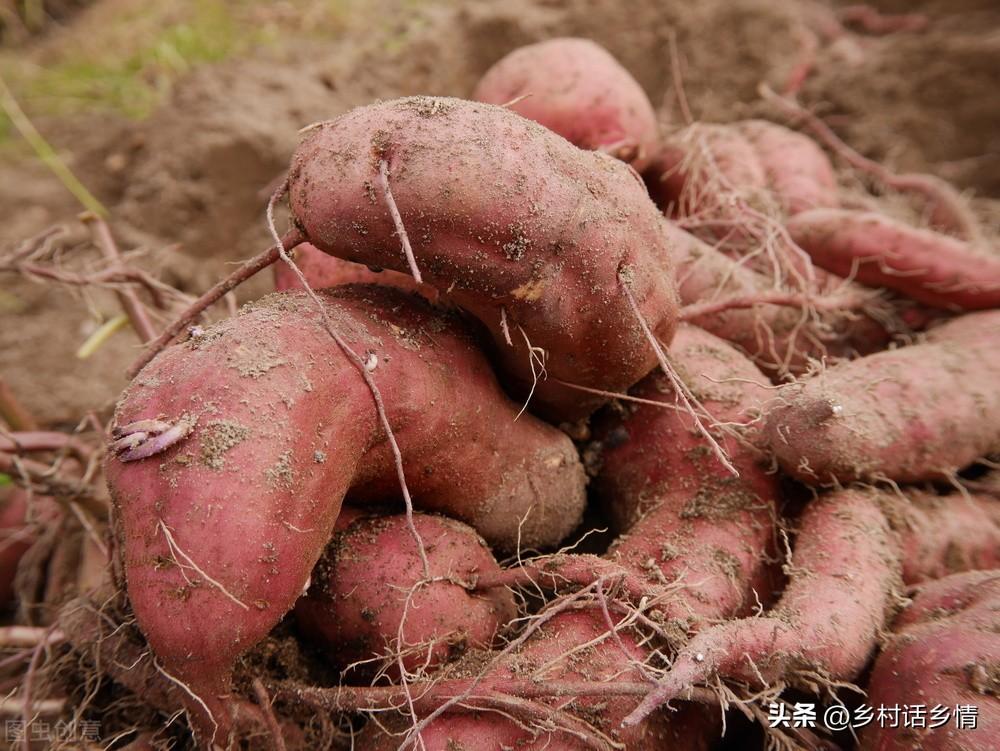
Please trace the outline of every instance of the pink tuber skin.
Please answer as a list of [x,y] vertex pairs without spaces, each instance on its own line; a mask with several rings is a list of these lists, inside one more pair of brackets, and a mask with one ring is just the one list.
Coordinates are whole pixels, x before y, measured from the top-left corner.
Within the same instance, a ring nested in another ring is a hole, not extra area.
[[[434,289],[417,283],[412,276],[389,270],[374,271],[362,265],[349,262],[324,253],[308,243],[303,243],[294,248],[293,259],[313,289],[320,289],[352,283],[365,283],[386,285],[406,291],[418,291],[433,303],[438,295]],[[286,263],[276,263],[274,267],[275,289],[279,291],[303,289],[301,281]]]
[[739,194],[753,202],[754,195],[769,195],[788,216],[813,208],[838,206],[839,202],[837,182],[831,163],[823,151],[807,136],[777,124],[762,120],[747,120],[724,125],[696,123],[674,135],[645,173],[651,196],[658,205],[674,217],[694,216],[708,208],[718,208],[719,193]]
[[[310,130],[293,158],[288,187],[294,224],[313,245],[332,255],[373,266],[419,272],[422,279],[479,320],[492,336],[497,360],[510,388],[522,396],[533,392],[532,407],[556,420],[573,420],[588,414],[607,399],[569,388],[560,381],[621,393],[653,369],[658,359],[638,319],[637,310],[655,336],[668,345],[675,327],[678,309],[672,262],[660,226],[662,219],[632,169],[604,154],[579,150],[554,133],[503,108],[450,98],[414,97],[361,107]],[[392,215],[396,207],[414,262],[408,262]],[[383,183],[390,189],[394,200],[390,205]]]
[[748,196],[767,190],[767,175],[751,141],[737,129],[726,125],[695,123],[672,136],[644,173],[650,195],[656,204],[671,218],[696,215],[708,208],[716,208],[720,192],[737,193]]
[[[761,454],[748,443],[719,432],[718,438],[740,476],[736,477],[720,463],[684,408],[677,406],[672,385],[663,374],[653,373],[632,390],[632,397],[657,403],[622,402],[620,411],[603,411],[594,419],[594,440],[585,454],[595,491],[618,530],[624,530],[603,559],[585,554],[562,554],[532,559],[497,576],[483,575],[479,587],[503,583],[554,588],[591,585],[598,577],[615,581],[629,601],[657,598],[660,614],[683,628],[742,612],[770,593],[769,573],[778,493],[777,478],[760,463]],[[682,378],[701,401],[710,419],[737,424],[749,422],[770,395],[763,375],[733,347],[692,325],[680,326],[671,356]]]
[[[686,320],[737,346],[765,372],[776,377],[807,372],[814,361],[836,358],[851,358],[881,350],[890,342],[891,334],[886,325],[861,312],[833,309],[820,311],[819,323],[805,313],[801,306],[759,304],[752,306],[713,311]],[[666,222],[665,230],[677,261],[679,292],[683,306],[696,306],[707,302],[745,297],[764,300],[767,294],[775,291],[774,284],[762,274],[731,258],[670,222]],[[815,294],[817,304],[821,304],[821,292]],[[831,286],[835,279],[832,275],[826,283]]]
[[899,616],[893,625],[894,633],[876,661],[868,687],[867,703],[873,707],[921,704],[931,708],[941,704],[954,713],[956,706],[973,706],[977,708],[976,729],[958,729],[953,718],[938,727],[912,728],[900,723],[898,727],[874,723],[862,731],[860,751],[907,751],[918,748],[924,751],[995,751],[1000,736],[1000,570],[957,574],[923,584],[912,596],[913,601]]
[[820,682],[853,679],[866,664],[900,592],[900,568],[889,527],[874,498],[860,490],[844,490],[820,498],[808,507],[801,521],[790,568],[790,580],[778,604],[767,615],[726,622],[699,632],[678,654],[669,672],[624,723],[630,727],[667,702],[684,695],[685,690],[716,677],[757,686],[783,683],[813,687]]
[[659,138],[656,116],[648,97],[628,71],[601,46],[587,39],[573,38],[556,38],[518,48],[493,65],[477,83],[472,99],[503,106],[554,131],[582,149],[603,151],[630,163],[638,170],[642,170],[657,151]]
[[473,591],[478,576],[501,570],[489,549],[471,527],[446,517],[416,514],[413,521],[427,551],[430,579],[425,577],[416,542],[404,515],[358,518],[335,536],[313,572],[310,590],[295,606],[296,620],[301,630],[314,641],[326,646],[328,659],[342,669],[357,661],[376,661],[360,669],[367,674],[384,663],[395,665],[386,655],[399,649],[399,627],[404,621],[402,666],[409,672],[421,667],[433,667],[472,647],[489,649],[498,631],[518,613],[512,595],[505,587]]
[[[597,474],[596,488],[622,524],[631,526],[603,560],[591,555],[566,554],[535,559],[516,571],[519,577],[482,575],[479,587],[491,587],[501,583],[548,586],[593,585],[599,578],[622,590],[626,600],[655,599],[660,621],[680,628],[749,611],[755,588],[767,597],[768,550],[772,543],[777,480],[757,463],[757,454],[748,446],[731,439],[723,441],[742,477],[734,478],[710,454],[687,413],[670,408],[624,402],[624,415],[603,414],[594,425],[598,442],[589,450]],[[485,684],[502,686],[505,679],[531,677],[524,672],[599,638],[578,657],[568,657],[539,679],[646,680],[628,660],[646,661],[650,656],[647,646],[638,647],[627,629],[621,633],[627,653],[610,637],[608,624],[598,607],[558,615],[514,657],[504,657],[486,673]],[[715,420],[746,421],[769,395],[763,375],[732,347],[691,325],[680,326],[670,355],[678,370]],[[636,705],[633,697],[576,698],[570,706],[576,714],[627,745],[628,749],[704,749],[717,734],[715,719],[698,707],[685,706],[666,723],[663,715],[621,733],[618,724]],[[547,733],[533,739],[519,723],[486,713],[472,716],[453,711],[430,724],[422,734],[426,748],[501,748],[578,749],[583,745],[564,735]],[[655,373],[633,390],[633,395],[674,405],[673,393],[664,376]],[[361,749],[388,749],[391,740],[384,736]]]
[[[588,721],[591,728],[619,742],[631,751],[658,751],[667,748],[677,751],[707,751],[714,737],[715,718],[698,705],[687,705],[671,715],[659,714],[640,726],[622,730],[619,723],[636,702],[634,698],[613,695],[560,700],[538,704],[549,720],[548,727],[514,719],[525,714],[513,692],[512,703],[503,713],[483,712],[470,714],[457,708],[432,721],[420,734],[426,749],[466,749],[470,751],[493,751],[500,748],[576,751],[594,747],[569,733],[550,729],[564,723],[554,712],[559,707]],[[520,649],[503,657],[491,667],[486,680],[490,685],[502,686],[505,680],[530,678],[537,681],[582,680],[590,682],[640,681],[644,678],[636,665],[649,658],[648,648],[637,644],[635,632],[625,626],[618,632],[620,640],[611,636],[608,626],[596,607],[558,614],[540,628]],[[386,751],[414,746],[400,745],[400,738],[371,727],[356,743],[357,751]]]
[[[192,426],[184,438],[146,459],[126,461],[112,452],[106,464],[130,599],[136,619],[163,668],[189,688],[188,707],[203,738],[224,744],[230,729],[230,678],[232,661],[267,635],[300,596],[329,538],[346,492],[355,502],[398,501],[401,483],[367,383],[323,324],[316,303],[299,292],[272,296],[191,340],[164,351],[132,381],[116,409],[115,424],[120,427],[153,420]],[[358,355],[377,384],[401,454],[407,482],[418,504],[427,510],[444,510],[466,521],[501,549],[556,544],[577,524],[584,504],[584,477],[573,445],[563,433],[519,412],[501,392],[490,367],[469,334],[415,296],[384,288],[347,286],[322,294],[328,323]]]
[[908,584],[915,584],[965,571],[1000,568],[1000,500],[987,494],[952,493],[944,496],[907,488],[904,497],[897,493],[881,493],[879,503],[894,532],[901,559],[903,581]]
[[[777,478],[762,465],[760,453],[735,436],[716,433],[740,477],[733,476],[712,453],[686,410],[623,402],[622,415],[608,414],[594,425],[596,444],[590,453],[595,491],[619,529],[625,529],[607,556],[625,568],[653,579],[660,585],[679,581],[681,586],[659,607],[668,617],[687,623],[734,615],[753,606],[753,590],[767,598],[767,559],[773,540]],[[756,418],[762,404],[771,397],[766,379],[748,360],[728,344],[693,326],[681,325],[671,355],[681,377],[715,422],[745,424]],[[631,396],[676,405],[674,390],[666,376],[655,372],[631,391]]]
[[790,216],[809,209],[839,206],[839,201],[837,180],[830,160],[814,141],[801,133],[765,120],[749,120],[735,123],[734,127],[750,142],[764,171],[766,185],[785,213]]
[[765,428],[766,439],[783,470],[806,483],[822,483],[888,479],[906,483],[943,478],[1000,448],[1000,392],[994,387],[1000,377],[1000,310],[965,315],[930,330],[924,342],[839,364],[807,380],[783,388],[780,402],[768,411]]
[[878,213],[835,209],[817,209],[797,214],[787,222],[787,229],[797,244],[809,254],[816,265],[842,276],[850,276],[869,286],[890,288],[927,305],[954,310],[974,310],[1000,307],[1000,259],[994,254],[978,252],[970,243],[929,230],[912,227]]

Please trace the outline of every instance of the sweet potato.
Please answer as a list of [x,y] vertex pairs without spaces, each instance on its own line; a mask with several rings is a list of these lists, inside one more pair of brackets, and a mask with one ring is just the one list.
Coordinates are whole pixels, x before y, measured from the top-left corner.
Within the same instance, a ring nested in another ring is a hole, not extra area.
[[[923,727],[914,727],[914,722],[872,723],[863,730],[860,745],[861,751],[994,751],[1000,736],[1000,570],[955,574],[926,584],[917,589],[912,602],[895,621],[893,635],[875,664],[868,687],[867,704],[876,707],[925,707]],[[960,729],[953,714],[960,707],[976,707],[975,729]],[[944,723],[930,714],[936,707],[944,707],[947,713]]]
[[[431,667],[472,647],[489,648],[498,630],[517,614],[513,599],[507,588],[471,591],[478,575],[500,569],[484,541],[469,526],[442,516],[415,514],[413,523],[424,545],[433,581],[426,581],[416,541],[403,515],[358,518],[335,536],[315,568],[307,595],[299,600],[295,608],[296,621],[307,636],[326,647],[326,657],[340,669],[360,660],[394,664],[396,651],[402,650],[403,667],[411,671],[421,666]],[[398,644],[401,622],[403,643]]]
[[650,711],[681,694],[687,688],[717,677],[757,686],[779,682],[813,688],[818,680],[851,680],[861,671],[875,648],[880,633],[901,591],[900,567],[889,527],[874,498],[860,490],[845,490],[823,497],[806,508],[799,528],[787,586],[778,604],[767,615],[731,621],[700,631],[678,654],[671,668],[626,724],[639,721]]
[[[315,304],[301,292],[271,296],[191,340],[164,351],[129,385],[116,410],[116,437],[105,468],[114,500],[131,604],[139,624],[165,668],[188,685],[204,704],[190,703],[204,733],[227,732],[225,701],[232,661],[266,634],[296,602],[329,538],[346,491],[356,503],[399,499],[400,488],[391,450],[376,413],[373,395],[356,365],[332,339]],[[361,359],[376,381],[399,447],[410,490],[423,509],[450,511],[500,548],[553,545],[577,524],[584,502],[584,476],[573,446],[564,434],[526,415],[514,422],[518,407],[503,396],[488,364],[471,337],[453,318],[436,312],[416,296],[385,288],[348,285],[322,294],[326,322]]]
[[[349,262],[324,253],[308,243],[303,243],[294,249],[294,261],[305,276],[311,288],[318,289],[352,283],[369,283],[385,285],[408,291],[434,292],[425,285],[419,285],[411,276],[388,270],[374,271],[362,265]],[[279,291],[303,289],[301,281],[286,263],[277,263],[274,267],[275,289]]]
[[928,305],[955,310],[974,310],[1000,307],[1000,258],[995,254],[979,252],[969,243],[933,231],[916,228],[877,213],[834,209],[818,209],[800,213],[788,220],[787,229],[798,245],[808,252],[816,265],[842,276],[850,276],[867,285],[892,289]]
[[[599,578],[618,581],[625,596],[636,604],[644,598],[658,598],[660,614],[683,628],[696,627],[704,620],[732,616],[769,594],[767,578],[778,494],[776,477],[759,463],[762,454],[737,436],[738,428],[716,435],[740,474],[738,478],[723,466],[678,400],[669,378],[656,372],[633,389],[632,396],[647,402],[625,402],[594,417],[593,438],[585,454],[589,471],[594,475],[594,496],[602,502],[620,535],[603,559],[587,554],[560,554],[533,559],[507,571],[506,582],[554,588],[587,585]],[[694,326],[680,326],[672,356],[681,379],[702,402],[706,419],[737,425],[751,420],[768,394],[762,374],[733,347]],[[479,586],[491,586],[504,579],[484,575]]]
[[[719,208],[721,198],[734,194],[750,197],[767,189],[766,173],[753,145],[747,137],[737,129],[726,125],[695,123],[675,134],[670,138],[644,173],[648,190],[655,203],[670,217],[686,217]],[[734,229],[732,224],[719,228],[720,236]]]
[[[592,729],[621,743],[631,751],[656,751],[667,748],[679,751],[707,751],[715,733],[710,729],[714,721],[701,707],[687,705],[669,717],[659,713],[639,726],[623,730],[618,724],[635,703],[635,698],[613,695],[576,698],[569,702],[561,697],[534,704],[541,711],[535,716],[526,715],[526,703],[517,699],[516,692],[505,692],[505,683],[526,679],[544,685],[551,681],[578,681],[590,683],[643,680],[634,663],[648,659],[648,648],[637,645],[638,634],[623,626],[616,641],[595,607],[584,611],[559,614],[541,627],[519,650],[505,656],[481,679],[479,694],[494,698],[505,695],[512,701],[501,712],[473,711],[458,706],[429,724],[421,734],[426,749],[460,749],[490,751],[503,748],[545,751],[581,751],[595,746],[579,737],[580,728],[567,728],[551,703],[586,721]],[[371,726],[355,747],[360,751],[386,751],[400,747],[400,739]],[[443,677],[467,676],[461,664]],[[476,675],[480,673],[478,659],[469,665]],[[462,703],[477,707],[474,699]]]
[[573,419],[586,415],[605,400],[561,385],[559,380],[620,393],[652,370],[657,359],[622,286],[626,286],[653,332],[668,344],[676,323],[677,303],[672,264],[660,226],[662,219],[630,168],[604,154],[579,150],[554,133],[503,108],[448,98],[416,97],[362,107],[312,129],[294,156],[288,187],[294,222],[310,242],[324,251],[355,262],[399,270],[408,269],[380,181],[384,170],[422,278],[481,321],[495,341],[496,357],[518,394],[528,394],[538,377],[540,349],[549,378],[537,382],[533,404],[550,418]]
[[646,94],[627,70],[601,46],[587,39],[575,38],[556,38],[518,48],[493,65],[478,82],[472,99],[496,105],[508,105],[509,109],[548,128],[582,149],[601,150],[629,162],[640,171],[658,148],[658,128],[654,110]]
[[[813,362],[831,358],[851,358],[883,349],[891,339],[891,333],[886,324],[860,312],[829,310],[820,312],[818,319],[799,308],[783,305],[760,304],[753,306],[714,311],[687,320],[736,345],[766,373],[778,377],[806,372]],[[774,283],[745,264],[730,258],[693,235],[668,222],[665,229],[677,261],[679,295],[684,306],[731,298],[761,297],[774,290]],[[831,276],[822,285],[828,288],[843,282]]]
[[881,493],[879,503],[890,524],[897,539],[904,583],[913,584],[965,571],[1000,568],[1000,499],[984,494],[953,493],[943,496],[907,487],[904,493]]
[[[663,375],[652,375],[633,390],[633,396],[665,402],[670,408],[625,402],[623,416],[611,411],[595,419],[595,442],[588,451],[598,493],[628,532],[619,538],[603,562],[594,556],[571,554],[546,557],[527,563],[533,581],[542,586],[563,583],[581,585],[599,578],[620,583],[634,602],[644,596],[657,600],[658,619],[683,633],[691,625],[748,611],[755,601],[753,588],[763,592],[763,578],[774,527],[776,479],[757,463],[754,449],[733,439],[724,442],[742,477],[732,477],[711,454],[687,413],[675,410],[673,392]],[[626,660],[649,660],[648,647],[638,648],[628,630],[623,631],[628,656],[614,643],[600,611],[594,608],[557,616],[513,658],[505,658],[488,670],[480,685],[483,692],[505,691],[511,677],[525,678],[525,670],[587,646],[579,658],[568,657],[543,676],[549,680],[601,680],[634,681],[641,677]],[[736,350],[695,326],[680,326],[671,353],[678,370],[715,420],[745,421],[768,395],[765,378]],[[471,717],[455,710],[429,726],[423,737],[428,748],[484,748],[507,747],[577,749],[582,746],[570,737],[545,733],[533,739],[520,724],[485,713]],[[689,706],[665,723],[660,715],[618,737],[630,748],[704,748],[717,734],[713,717]],[[577,698],[569,706],[573,713],[610,735],[636,703],[634,698],[607,696],[597,705],[594,698]],[[388,748],[391,741],[384,737],[360,748]],[[479,584],[489,586],[490,576],[485,574]]]
[[928,332],[925,342],[842,363],[798,384],[789,385],[781,393],[781,400],[769,412],[764,429],[770,446],[783,470],[805,482],[842,482],[887,478],[901,482],[913,482],[943,477],[1000,448],[1000,392],[994,387],[1000,375],[1000,311],[969,314],[939,326]]
[[[713,454],[686,411],[676,407],[674,390],[664,375],[655,372],[630,392],[634,396],[668,403],[675,409],[665,409],[646,404],[625,404],[623,418],[612,417],[595,428],[600,448],[594,491],[620,529],[628,530],[613,545],[607,557],[633,570],[643,572],[662,583],[679,582],[681,588],[661,608],[666,615],[685,623],[736,615],[767,596],[764,578],[774,534],[775,504],[779,496],[776,478],[762,464],[760,453],[734,434],[715,433],[740,476],[734,476]],[[735,424],[751,422],[769,395],[764,376],[742,355],[726,343],[693,326],[684,325],[679,329],[671,355],[681,376],[713,421]]]
[[830,160],[818,145],[810,138],[793,130],[765,120],[749,120],[735,123],[734,127],[749,140],[764,171],[766,185],[786,215],[793,215],[809,209],[825,207],[836,207],[839,203],[837,181]]

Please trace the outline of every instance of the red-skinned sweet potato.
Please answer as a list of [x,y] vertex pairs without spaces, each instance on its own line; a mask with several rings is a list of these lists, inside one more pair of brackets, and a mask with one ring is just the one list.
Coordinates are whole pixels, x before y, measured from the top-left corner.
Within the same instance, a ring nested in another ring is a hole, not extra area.
[[[294,249],[293,255],[295,263],[305,276],[306,280],[313,289],[319,289],[353,283],[365,283],[386,285],[407,291],[419,291],[433,301],[436,296],[435,290],[424,285],[420,285],[409,275],[390,270],[374,271],[365,266],[349,262],[324,253],[308,243],[302,243]],[[287,264],[278,262],[274,267],[275,289],[279,291],[304,289],[300,280]]]
[[[204,733],[228,732],[226,699],[231,662],[268,633],[299,597],[330,536],[345,493],[349,490],[355,502],[398,501],[400,489],[391,451],[376,414],[372,394],[356,368],[321,324],[318,307],[301,292],[274,295],[189,341],[166,350],[138,375],[121,399],[114,418],[118,437],[105,467],[114,500],[130,600],[137,619],[162,665],[201,698],[190,705]],[[455,319],[433,311],[420,298],[386,288],[350,286],[324,292],[323,303],[331,325],[372,371],[399,446],[410,490],[423,509],[450,511],[502,548],[554,544],[575,526],[583,507],[583,473],[568,437],[526,415],[514,422],[518,408],[503,396],[485,359]]]
[[[805,372],[818,361],[836,358],[850,358],[882,350],[892,337],[886,326],[865,314],[852,311],[823,310],[818,321],[800,308],[783,305],[760,304],[749,308],[743,307],[711,312],[688,320],[719,337],[736,345],[765,372],[777,378]],[[669,221],[664,227],[677,261],[679,294],[683,305],[696,305],[717,300],[762,296],[774,291],[774,284],[744,263],[734,260]],[[844,281],[831,276],[816,287],[818,295],[822,287],[831,288]]]
[[925,342],[839,364],[798,384],[789,385],[781,393],[781,399],[769,410],[765,430],[769,444],[783,470],[807,483],[887,478],[905,483],[943,477],[1000,448],[1000,392],[994,387],[1000,376],[1000,312],[991,311],[965,315],[934,328],[927,334]]
[[890,524],[897,539],[904,583],[914,584],[966,571],[1000,568],[1000,499],[985,494],[953,493],[943,496],[907,487],[904,494],[887,492],[880,495],[879,503]]
[[484,75],[475,88],[472,99],[496,105],[508,105],[509,109],[548,128],[582,149],[601,150],[629,162],[640,171],[658,149],[658,132],[656,116],[647,95],[627,70],[601,46],[587,39],[573,38],[555,38],[516,49],[494,64]]
[[[599,611],[594,607],[582,611],[559,614],[546,623],[518,650],[491,667],[481,684],[483,692],[502,693],[505,681],[516,680],[605,682],[610,681],[641,681],[643,676],[630,662],[641,662],[648,658],[648,647],[637,645],[637,635],[627,627],[619,629],[620,643],[613,638]],[[670,715],[659,713],[637,727],[622,730],[619,723],[635,703],[635,698],[609,695],[577,698],[567,705],[566,699],[549,699],[546,703],[560,705],[589,723],[593,728],[625,745],[631,751],[656,751],[667,748],[677,751],[707,751],[715,735],[711,728],[715,720],[701,707],[689,705]],[[595,747],[569,732],[531,726],[517,720],[518,707],[514,706],[502,714],[483,711],[473,713],[457,708],[430,723],[421,735],[427,749],[464,749],[484,751],[505,748],[543,751],[579,751]],[[371,727],[355,746],[360,751],[386,751],[400,747],[400,738]],[[468,676],[461,663],[442,677]],[[558,717],[553,717],[549,726],[562,724]],[[477,659],[470,664],[473,670],[482,665]],[[406,724],[399,729],[405,734]],[[509,695],[516,701],[516,692]]]
[[529,393],[540,365],[530,357],[528,345],[544,350],[548,378],[537,383],[533,405],[547,416],[571,420],[589,413],[605,400],[561,385],[560,380],[620,393],[651,371],[658,360],[622,287],[626,284],[653,333],[668,344],[676,323],[677,303],[672,264],[660,224],[662,220],[631,168],[603,154],[579,150],[550,131],[501,107],[446,98],[416,97],[362,107],[312,129],[294,156],[288,185],[294,222],[309,241],[324,251],[355,262],[399,270],[409,269],[380,183],[383,164],[422,278],[485,324],[495,343],[496,357],[518,394]]
[[[426,581],[416,541],[403,515],[359,517],[336,535],[314,570],[309,591],[295,606],[296,621],[309,638],[325,646],[328,660],[341,669],[357,661],[375,661],[360,672],[366,674],[386,663],[394,665],[396,652],[402,650],[403,667],[411,671],[422,666],[432,667],[470,648],[489,648],[499,630],[517,614],[512,594],[504,587],[472,591],[478,576],[500,569],[484,541],[469,526],[443,516],[414,514],[414,525],[425,547],[431,581]],[[398,644],[399,629],[405,614],[402,645]]]
[[788,221],[787,229],[798,245],[808,252],[817,266],[875,287],[887,287],[928,305],[955,310],[974,310],[1000,307],[1000,256],[978,251],[969,243],[929,230],[916,228],[878,213],[833,209],[817,209],[797,214]]
[[[746,612],[757,602],[768,597],[767,564],[775,532],[776,501],[779,496],[776,477],[764,466],[760,452],[735,435],[714,431],[739,476],[735,476],[719,462],[685,409],[624,403],[622,416],[609,416],[594,427],[599,446],[594,491],[620,529],[628,530],[613,544],[608,557],[630,569],[648,575],[660,583],[680,582],[681,587],[661,608],[668,617],[692,624]],[[741,354],[725,342],[691,325],[681,326],[671,355],[680,375],[714,422],[737,424],[752,422],[770,395],[765,377]],[[657,371],[632,390],[631,396],[677,405],[669,380]]]
[[767,615],[731,621],[700,631],[678,654],[667,674],[627,723],[639,721],[650,711],[681,694],[687,688],[717,677],[757,686],[780,682],[814,687],[819,676],[832,680],[851,680],[862,670],[877,645],[877,640],[901,592],[900,566],[889,527],[874,498],[862,491],[844,490],[818,499],[807,508],[801,521],[790,568],[790,580],[779,602]]
[[[568,554],[546,557],[527,564],[531,580],[541,585],[581,585],[601,578],[622,583],[629,596],[657,598],[658,617],[681,631],[718,618],[748,612],[755,602],[754,588],[766,601],[768,554],[774,533],[776,478],[758,464],[758,452],[735,440],[723,440],[742,477],[731,476],[711,454],[687,413],[674,410],[673,391],[662,375],[651,375],[632,391],[633,395],[667,403],[669,408],[625,402],[623,415],[610,410],[597,418],[590,455],[599,493],[621,525],[629,527],[603,560],[587,555]],[[695,326],[680,326],[671,353],[678,370],[715,420],[745,422],[769,395],[763,375],[735,349]],[[594,609],[558,616],[513,659],[506,659],[488,671],[482,685],[502,691],[505,679],[524,676],[524,665],[536,665],[599,638],[597,645],[586,648],[586,680],[600,679],[615,665],[615,680],[628,681],[639,677],[626,659],[647,660],[647,648],[638,648],[627,630],[622,633],[630,654],[625,656],[611,638],[601,611]],[[423,738],[429,748],[446,748],[449,741],[467,748],[515,747],[557,749],[580,749],[579,742],[560,734],[543,734],[533,740],[519,724],[484,713],[474,716],[452,713],[431,724]],[[699,708],[688,706],[665,723],[660,715],[618,737],[631,748],[703,749],[717,734],[712,717]],[[609,735],[636,704],[636,699],[608,697],[600,699],[601,712],[594,712],[595,698],[579,698],[572,703],[573,712]],[[555,681],[581,678],[572,668],[558,666],[545,676]],[[388,748],[392,740],[382,737],[360,748]],[[486,574],[480,585],[491,586]],[[567,667],[580,661],[569,657]]]
[[[685,217],[720,208],[719,199],[736,194],[749,198],[767,189],[767,176],[751,141],[737,129],[726,125],[695,123],[672,136],[644,173],[649,192],[655,203],[670,217]],[[718,227],[719,235],[735,230],[735,226]]]
[[784,212],[790,216],[809,209],[825,207],[836,207],[839,203],[837,182],[830,159],[814,141],[801,133],[765,120],[749,120],[735,123],[734,127],[749,140],[763,169],[767,187]]
[[[900,723],[873,722],[863,730],[859,748],[863,751],[993,751],[1000,737],[1000,569],[954,575],[922,585],[913,596],[913,601],[899,616],[893,625],[894,632],[875,664],[868,686],[867,704],[876,707],[899,707],[919,705],[925,707],[923,727],[915,727],[913,721]],[[975,707],[975,728],[959,728],[954,714],[958,707]],[[931,713],[938,706],[946,708],[946,722],[932,722]]]

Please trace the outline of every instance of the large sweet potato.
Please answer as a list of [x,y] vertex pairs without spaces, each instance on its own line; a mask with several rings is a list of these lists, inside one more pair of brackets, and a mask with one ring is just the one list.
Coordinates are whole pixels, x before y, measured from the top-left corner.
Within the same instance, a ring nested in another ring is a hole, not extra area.
[[[191,702],[204,730],[226,729],[225,700],[231,662],[267,634],[299,597],[330,535],[344,496],[349,490],[355,502],[398,500],[400,488],[391,449],[376,413],[373,395],[355,366],[324,328],[316,305],[301,292],[272,296],[195,338],[167,349],[140,373],[123,395],[115,415],[117,441],[106,468],[113,497],[131,604],[139,624],[165,668],[186,683],[205,705]],[[384,288],[349,285],[323,294],[328,323],[362,359],[379,387],[400,450],[407,481],[418,506],[463,518],[500,548],[556,544],[576,524],[584,504],[582,468],[567,436],[527,415],[514,422],[517,406],[505,398],[471,336],[450,317],[437,313],[415,296]]]
[[547,129],[501,107],[446,98],[417,97],[390,101],[356,109],[311,130],[293,158],[289,186],[293,220],[309,241],[326,252],[360,263],[399,270],[409,269],[380,183],[383,166],[422,278],[481,321],[492,335],[498,360],[521,395],[529,392],[541,366],[528,347],[541,348],[548,377],[536,384],[537,408],[558,419],[577,418],[590,412],[604,400],[561,385],[560,380],[620,393],[653,369],[657,359],[622,288],[626,284],[652,331],[667,344],[672,336],[678,312],[673,270],[658,211],[629,167],[602,153],[581,151]]
[[929,230],[912,227],[878,213],[831,209],[808,210],[791,218],[786,227],[799,246],[809,253],[816,265],[843,276],[850,276],[865,284],[893,289],[926,304],[949,309],[974,310],[1000,307],[1000,257],[993,253],[979,252],[967,242]]
[[850,482],[854,480],[887,478],[905,483],[943,477],[1000,448],[1000,391],[994,386],[1000,376],[1000,312],[991,311],[965,315],[931,330],[923,343],[879,353],[837,365],[798,384],[788,386],[767,416],[766,432],[771,447],[784,471],[806,482]]
[[790,569],[790,581],[779,602],[767,615],[731,621],[700,631],[679,653],[670,670],[628,722],[637,722],[658,706],[680,695],[685,689],[716,677],[758,686],[780,683],[814,686],[818,675],[833,680],[851,680],[861,671],[877,645],[877,639],[901,591],[899,563],[889,528],[874,498],[861,491],[847,490],[825,496],[809,506],[803,516]]

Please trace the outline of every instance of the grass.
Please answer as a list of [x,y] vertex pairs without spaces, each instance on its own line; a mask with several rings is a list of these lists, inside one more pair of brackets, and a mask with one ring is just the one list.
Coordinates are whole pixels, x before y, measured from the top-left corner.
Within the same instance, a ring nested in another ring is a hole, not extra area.
[[[29,116],[70,116],[80,112],[109,111],[138,120],[148,115],[169,91],[175,81],[198,66],[240,56],[274,44],[285,33],[336,33],[348,0],[296,0],[282,4],[288,10],[283,14],[269,10],[269,5],[242,0],[179,0],[169,3],[125,2],[113,3],[114,15],[92,22],[79,34],[75,28],[59,32],[68,36],[36,56],[18,49],[0,52],[0,72]],[[13,131],[10,119],[0,113],[0,142],[9,138]],[[33,56],[45,61],[33,62]]]

